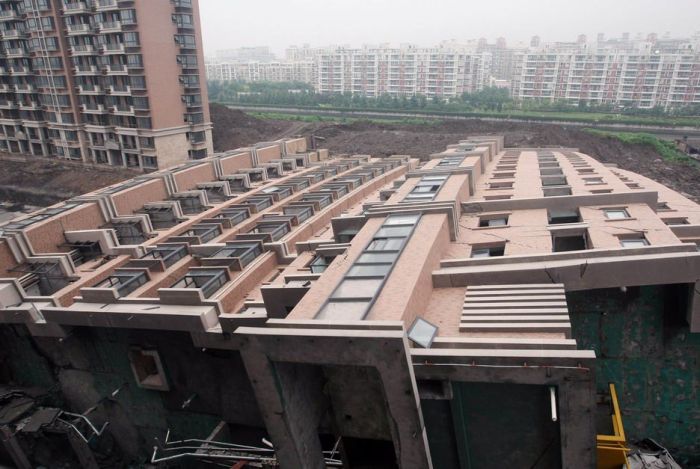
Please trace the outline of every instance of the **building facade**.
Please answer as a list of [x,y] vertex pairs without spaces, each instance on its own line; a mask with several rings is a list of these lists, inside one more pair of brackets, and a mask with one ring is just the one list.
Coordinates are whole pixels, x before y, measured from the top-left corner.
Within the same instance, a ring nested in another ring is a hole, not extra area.
[[202,158],[212,151],[211,132],[197,0],[98,0],[80,1],[19,0],[2,2],[0,9],[0,27],[4,52],[0,65],[1,121],[0,151],[65,158],[93,163],[153,170],[191,159]]
[[312,60],[285,62],[278,61],[264,62],[253,61],[237,62],[211,62],[206,64],[206,72],[208,80],[221,81],[229,81],[252,82],[262,81],[275,82],[300,82],[310,84],[315,82],[316,65]]
[[596,434],[619,435],[610,427],[608,382],[617,384],[628,438],[653,436],[692,466],[700,449],[691,428],[699,423],[693,386],[700,341],[700,207],[678,193],[634,173],[602,164],[573,148],[503,148],[502,136],[473,136],[423,159],[402,155],[380,158],[362,155],[329,157],[327,150],[309,150],[304,139],[267,142],[149,174],[78,197],[0,226],[0,354],[2,462],[24,468],[63,458],[84,468],[138,464],[276,462],[283,468],[366,467],[491,467],[495,459],[504,467],[596,467]]
[[521,101],[532,100],[561,101],[576,105],[580,104],[609,105],[624,107],[651,108],[658,107],[667,109],[700,104],[700,57],[697,40],[659,40],[653,36],[645,40],[612,40],[586,44],[585,37],[575,43],[561,44],[547,44],[516,53],[512,86],[513,97]]

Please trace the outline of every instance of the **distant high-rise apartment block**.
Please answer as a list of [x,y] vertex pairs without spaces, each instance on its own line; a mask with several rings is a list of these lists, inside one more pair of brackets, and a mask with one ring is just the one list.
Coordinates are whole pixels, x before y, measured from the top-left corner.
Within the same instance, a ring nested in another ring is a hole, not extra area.
[[244,47],[233,49],[217,50],[215,54],[217,60],[225,62],[228,61],[236,61],[240,62],[251,61],[261,61],[259,62],[275,61],[276,59],[275,55],[270,51],[269,47],[261,46],[257,47]]
[[262,62],[255,61],[241,62],[211,62],[206,64],[206,71],[208,79],[212,80],[225,81],[255,82],[259,81],[282,82],[294,82],[313,83],[315,79],[316,68],[313,60],[300,60],[298,61],[284,61]]
[[697,39],[660,39],[651,33],[645,40],[630,41],[626,33],[621,39],[604,40],[594,43],[586,43],[583,36],[577,42],[534,45],[530,49],[516,53],[512,86],[512,96],[521,101],[529,100],[564,101],[574,104],[587,104],[647,108],[661,107],[667,109],[684,106],[700,104],[700,56]]
[[166,167],[186,160],[203,158],[212,151],[211,132],[197,0],[89,0],[85,1],[11,0],[0,2],[0,29],[3,54],[0,58],[0,149],[8,152],[60,157],[79,161],[149,170]]

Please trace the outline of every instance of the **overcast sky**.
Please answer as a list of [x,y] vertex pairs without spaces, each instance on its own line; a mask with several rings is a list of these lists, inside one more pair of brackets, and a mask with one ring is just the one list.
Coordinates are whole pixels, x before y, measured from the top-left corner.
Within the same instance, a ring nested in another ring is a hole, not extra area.
[[637,32],[663,34],[670,31],[673,36],[687,36],[700,29],[700,0],[341,0],[200,0],[205,55],[213,55],[216,50],[252,46],[268,46],[281,56],[288,45],[308,43],[313,46],[336,44],[360,45],[386,42],[396,44],[407,42],[429,46],[448,39],[465,40],[486,37],[490,42],[501,35],[511,43],[526,41],[536,33],[544,41],[575,40],[579,33],[585,33],[593,40],[599,31],[609,36],[618,36],[623,32],[630,32],[633,38]]

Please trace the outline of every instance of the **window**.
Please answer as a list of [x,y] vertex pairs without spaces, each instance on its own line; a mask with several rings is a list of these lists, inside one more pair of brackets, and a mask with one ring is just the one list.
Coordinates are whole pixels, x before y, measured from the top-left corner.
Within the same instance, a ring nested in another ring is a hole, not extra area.
[[226,269],[192,269],[184,277],[171,286],[170,288],[201,289],[204,297],[209,298],[227,282],[228,278],[226,274]]
[[485,247],[473,247],[471,253],[471,258],[499,257],[504,256],[505,245],[497,245],[499,246]]
[[585,232],[581,234],[552,234],[553,252],[563,252],[584,250],[588,249],[587,235]]
[[572,195],[571,187],[548,187],[543,189],[543,196],[548,197],[561,196]]
[[487,227],[508,226],[508,219],[509,219],[508,215],[494,215],[490,216],[484,216],[479,219],[479,227]]
[[164,265],[168,267],[184,257],[187,253],[187,248],[184,246],[158,246],[141,257],[140,259],[158,259],[162,260]]
[[554,209],[552,210],[548,210],[548,220],[549,224],[558,224],[577,223],[581,222],[580,214],[579,214],[578,210],[558,210]]
[[330,298],[317,315],[318,319],[358,320],[363,318],[382,287],[385,278],[398,258],[400,251],[421,217],[417,214],[398,214],[388,216],[364,251],[353,264],[343,279],[333,292]]
[[437,334],[438,328],[431,323],[419,317],[417,317],[408,332],[408,338],[417,344],[425,348],[429,348]]
[[219,258],[223,257],[228,258],[235,258],[239,260],[240,265],[240,269],[242,269],[256,258],[261,255],[263,251],[261,245],[258,243],[246,243],[232,242],[234,243],[229,243],[224,247],[215,253],[210,257]]
[[584,180],[585,184],[588,185],[604,184],[603,179],[602,177],[585,177]]
[[689,224],[688,219],[684,217],[677,217],[673,218],[663,218],[662,220],[666,225],[671,226],[675,226],[680,225]]
[[553,186],[566,185],[567,181],[566,177],[562,176],[546,176],[548,177],[543,177],[541,178],[542,184],[542,186]]
[[512,189],[513,187],[513,182],[490,182],[489,185],[489,189]]
[[620,209],[605,209],[604,211],[606,218],[612,220],[625,219],[630,218],[630,216],[626,209],[622,208]]
[[145,350],[134,347],[129,352],[129,360],[137,385],[142,388],[163,391],[168,391],[169,387],[158,352],[154,350]]
[[335,256],[316,255],[312,261],[310,262],[309,267],[312,273],[317,274],[324,272],[331,263],[335,257]]
[[145,271],[115,271],[115,273],[97,285],[96,288],[115,288],[119,297],[125,297],[147,282],[148,278]]
[[668,211],[672,210],[670,206],[669,206],[667,202],[658,202],[657,205],[657,211]]
[[637,248],[647,246],[650,244],[644,236],[636,237],[620,238],[620,245],[625,248]]

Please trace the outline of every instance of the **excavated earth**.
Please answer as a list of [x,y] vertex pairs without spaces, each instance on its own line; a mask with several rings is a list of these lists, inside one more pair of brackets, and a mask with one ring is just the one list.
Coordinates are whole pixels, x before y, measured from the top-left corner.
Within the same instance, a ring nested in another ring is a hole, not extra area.
[[[478,120],[464,121],[439,121],[429,124],[407,124],[360,121],[349,123],[333,123],[327,122],[309,123],[281,120],[263,120],[224,106],[211,104],[211,115],[214,126],[213,137],[215,151],[223,151],[285,137],[301,135],[315,135],[320,147],[328,148],[334,153],[379,155],[406,154],[424,158],[469,135],[504,134],[506,146],[513,147],[575,147],[605,163],[613,163],[656,180],[700,202],[700,164],[664,160],[651,146],[627,144],[615,139],[593,135],[576,128],[547,124],[499,123]],[[137,174],[130,170],[83,165],[50,159],[30,157],[25,158],[0,154],[0,202],[44,206],[130,178]]]

